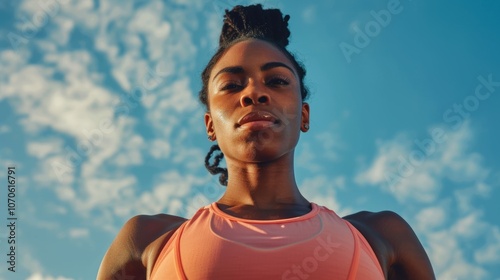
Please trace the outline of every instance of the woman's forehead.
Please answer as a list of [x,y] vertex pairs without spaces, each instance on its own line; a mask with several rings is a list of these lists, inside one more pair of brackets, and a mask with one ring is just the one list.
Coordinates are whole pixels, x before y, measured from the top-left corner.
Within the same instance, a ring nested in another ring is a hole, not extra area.
[[240,42],[239,42],[229,48],[214,66],[212,70],[211,76],[220,69],[231,66],[235,66],[256,65],[260,66],[269,62],[280,62],[292,67],[292,63],[283,52],[273,45],[265,41],[256,39],[250,39]]

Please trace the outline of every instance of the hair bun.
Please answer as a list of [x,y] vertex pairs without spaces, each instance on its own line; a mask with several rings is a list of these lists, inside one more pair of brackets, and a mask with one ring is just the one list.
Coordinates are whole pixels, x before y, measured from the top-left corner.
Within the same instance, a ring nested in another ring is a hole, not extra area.
[[290,33],[288,26],[289,15],[284,16],[279,9],[263,9],[261,4],[245,6],[237,5],[231,11],[227,10],[224,17],[224,21],[219,41],[219,46],[222,47],[230,45],[233,41],[245,38],[251,38],[264,39],[284,48],[288,45]]

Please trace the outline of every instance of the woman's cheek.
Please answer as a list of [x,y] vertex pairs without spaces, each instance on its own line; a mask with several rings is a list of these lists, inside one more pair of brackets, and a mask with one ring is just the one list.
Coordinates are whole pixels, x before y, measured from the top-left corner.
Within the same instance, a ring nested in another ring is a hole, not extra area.
[[217,128],[225,130],[225,129],[233,126],[233,122],[231,119],[230,112],[227,110],[225,110],[221,109],[223,110],[218,110],[214,112],[215,116],[213,116],[215,121],[216,131],[217,129]]

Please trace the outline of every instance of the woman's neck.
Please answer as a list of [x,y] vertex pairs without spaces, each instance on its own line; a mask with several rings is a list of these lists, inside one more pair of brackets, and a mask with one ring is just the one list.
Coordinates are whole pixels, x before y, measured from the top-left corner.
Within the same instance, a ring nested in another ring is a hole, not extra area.
[[295,179],[293,167],[293,156],[291,160],[285,157],[269,163],[240,163],[228,162],[228,169],[229,175],[227,189],[223,196],[218,202],[227,205],[234,206],[243,205],[252,206],[256,209],[268,210],[273,209],[282,209],[297,206],[309,206],[309,202],[303,197],[298,188]]

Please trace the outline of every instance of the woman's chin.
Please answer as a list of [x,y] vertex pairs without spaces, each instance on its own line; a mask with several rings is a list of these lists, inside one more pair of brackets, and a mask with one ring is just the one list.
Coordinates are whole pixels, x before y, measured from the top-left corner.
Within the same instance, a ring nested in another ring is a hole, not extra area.
[[247,162],[254,163],[261,163],[272,162],[282,157],[286,152],[282,150],[282,147],[277,147],[273,149],[274,148],[267,146],[269,147],[261,148],[257,148],[251,149],[246,151],[242,157],[242,160]]

